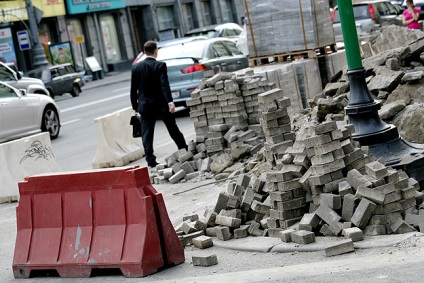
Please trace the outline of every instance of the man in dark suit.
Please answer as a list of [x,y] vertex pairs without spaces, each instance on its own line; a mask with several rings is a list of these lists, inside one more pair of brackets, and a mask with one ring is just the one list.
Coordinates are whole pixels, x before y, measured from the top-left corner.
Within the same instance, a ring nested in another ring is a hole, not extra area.
[[156,161],[156,157],[153,153],[153,145],[154,131],[156,120],[160,119],[164,122],[169,134],[176,144],[178,149],[187,148],[186,142],[176,123],[174,116],[175,108],[172,97],[167,74],[167,67],[165,63],[156,60],[158,50],[156,42],[152,41],[147,41],[144,46],[144,51],[146,55],[145,60],[134,65],[132,69],[131,84],[131,92],[130,92],[132,108],[141,115],[141,124],[142,140],[147,162],[149,167],[154,167],[158,164]]

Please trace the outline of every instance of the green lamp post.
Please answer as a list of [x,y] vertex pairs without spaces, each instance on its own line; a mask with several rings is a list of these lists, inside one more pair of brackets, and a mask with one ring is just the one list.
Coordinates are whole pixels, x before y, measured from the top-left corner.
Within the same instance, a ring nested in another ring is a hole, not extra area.
[[420,181],[424,180],[424,148],[422,144],[416,144],[407,142],[400,137],[396,126],[387,124],[382,121],[379,116],[378,111],[381,107],[380,102],[374,101],[368,89],[365,79],[365,69],[363,68],[358,39],[355,22],[353,9],[351,0],[338,0],[338,7],[348,66],[348,70],[347,74],[349,79],[350,89],[349,105],[344,109],[349,118],[349,123],[355,125],[355,133],[351,135],[354,140],[359,141],[361,145],[365,145],[369,146],[371,152],[378,158],[383,158],[387,165],[406,171],[411,176]]

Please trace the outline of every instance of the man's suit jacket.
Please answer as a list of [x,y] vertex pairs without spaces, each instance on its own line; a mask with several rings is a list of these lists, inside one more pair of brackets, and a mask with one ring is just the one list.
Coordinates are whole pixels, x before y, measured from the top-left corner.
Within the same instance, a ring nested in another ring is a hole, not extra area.
[[155,115],[169,111],[168,103],[173,102],[167,74],[167,67],[164,62],[160,62],[150,56],[143,61],[136,64],[132,67],[131,86],[131,90],[130,92],[132,108],[140,114],[150,114]]

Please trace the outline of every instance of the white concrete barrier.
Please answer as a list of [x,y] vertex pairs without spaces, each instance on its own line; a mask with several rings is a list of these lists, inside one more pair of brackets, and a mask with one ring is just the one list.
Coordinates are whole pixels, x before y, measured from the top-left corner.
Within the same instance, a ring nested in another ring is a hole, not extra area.
[[19,199],[18,181],[23,181],[25,177],[43,173],[56,172],[61,170],[55,159],[52,149],[50,138],[48,133],[41,133],[35,135],[0,144],[0,203],[15,201]]
[[129,107],[115,112],[95,119],[96,130],[98,143],[96,154],[92,162],[93,169],[114,167],[126,165],[135,160],[142,158],[144,154],[141,138],[132,138],[132,127],[130,124],[130,118],[135,112]]

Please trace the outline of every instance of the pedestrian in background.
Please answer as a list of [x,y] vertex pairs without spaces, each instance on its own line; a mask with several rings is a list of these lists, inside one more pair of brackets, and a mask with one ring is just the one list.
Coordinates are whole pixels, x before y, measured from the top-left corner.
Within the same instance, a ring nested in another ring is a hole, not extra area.
[[406,3],[407,7],[403,13],[403,21],[402,19],[403,24],[407,26],[410,29],[421,29],[421,25],[418,21],[420,16],[420,8],[418,8],[414,7],[414,5],[413,0],[407,0]]
[[165,63],[157,61],[158,49],[155,41],[149,41],[144,44],[144,50],[146,59],[132,66],[130,98],[133,109],[140,114],[141,120],[141,129],[142,141],[145,152],[147,162],[149,167],[154,167],[158,164],[154,154],[153,143],[155,123],[159,119],[163,121],[167,129],[169,134],[179,149],[188,149],[186,142],[176,123],[175,117],[173,115],[175,108],[172,97],[167,74],[167,67]]

